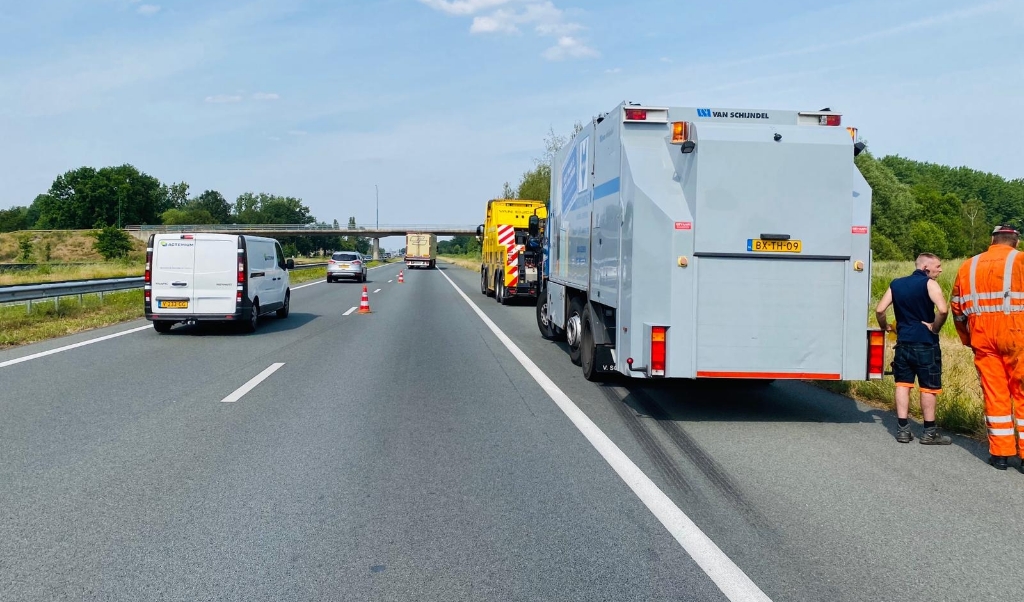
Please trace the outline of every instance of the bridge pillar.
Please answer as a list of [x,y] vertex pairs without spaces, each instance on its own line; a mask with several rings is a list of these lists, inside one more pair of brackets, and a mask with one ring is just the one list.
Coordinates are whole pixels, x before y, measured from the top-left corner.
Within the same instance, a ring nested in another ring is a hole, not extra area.
[[379,238],[373,238],[372,243],[372,253],[371,258],[374,260],[380,260]]

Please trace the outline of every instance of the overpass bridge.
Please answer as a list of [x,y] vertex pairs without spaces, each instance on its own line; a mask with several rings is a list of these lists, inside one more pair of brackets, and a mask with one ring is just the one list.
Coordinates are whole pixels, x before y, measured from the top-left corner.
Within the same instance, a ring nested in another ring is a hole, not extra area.
[[295,236],[354,236],[372,238],[372,257],[379,260],[379,239],[391,236],[404,236],[409,233],[429,233],[441,236],[476,236],[477,225],[463,225],[383,224],[370,227],[346,228],[336,228],[332,225],[318,224],[208,224],[204,225],[129,225],[124,229],[132,236],[145,242],[153,233],[202,232],[232,234],[243,234],[272,237]]

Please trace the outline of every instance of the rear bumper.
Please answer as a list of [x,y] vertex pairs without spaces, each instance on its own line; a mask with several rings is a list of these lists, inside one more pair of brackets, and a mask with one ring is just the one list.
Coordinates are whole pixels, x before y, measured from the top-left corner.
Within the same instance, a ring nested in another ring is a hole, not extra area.
[[144,315],[146,319],[152,321],[158,320],[163,321],[185,322],[186,321],[240,321],[249,320],[251,309],[246,309],[230,314],[156,314],[148,312]]
[[405,263],[407,267],[429,267],[433,262],[433,260],[427,259],[406,259]]
[[345,270],[338,270],[334,271],[328,270],[327,275],[328,277],[337,278],[360,278],[363,274],[362,270],[355,271]]

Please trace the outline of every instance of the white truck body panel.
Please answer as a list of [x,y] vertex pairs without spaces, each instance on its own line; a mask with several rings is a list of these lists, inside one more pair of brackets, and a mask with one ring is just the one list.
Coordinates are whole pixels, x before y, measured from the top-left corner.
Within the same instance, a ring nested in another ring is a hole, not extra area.
[[[548,226],[548,305],[554,325],[565,329],[566,305],[575,290],[598,307],[614,309],[615,371],[632,376],[646,376],[628,369],[627,357],[638,367],[649,364],[651,326],[666,326],[666,377],[741,377],[863,380],[866,376],[867,338],[866,308],[870,297],[870,233],[871,191],[854,164],[853,142],[845,127],[823,126],[792,111],[756,111],[668,108],[668,123],[624,122],[622,104],[602,119],[594,120],[555,156],[552,167],[552,192]],[[780,235],[801,243],[801,253],[755,252],[753,241]],[[693,152],[684,154],[671,140],[671,121],[689,121]]]

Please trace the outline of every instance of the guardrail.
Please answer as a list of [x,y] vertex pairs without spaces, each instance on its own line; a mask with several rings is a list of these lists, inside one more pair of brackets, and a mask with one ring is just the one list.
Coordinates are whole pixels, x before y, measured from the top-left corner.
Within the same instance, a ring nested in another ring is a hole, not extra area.
[[[99,279],[4,286],[0,287],[0,304],[25,302],[31,312],[31,303],[35,301],[53,299],[59,304],[59,297],[78,296],[89,294],[99,294],[141,288],[144,284],[144,276],[134,277]],[[314,263],[312,264],[298,264],[290,271],[323,267],[328,263]]]

